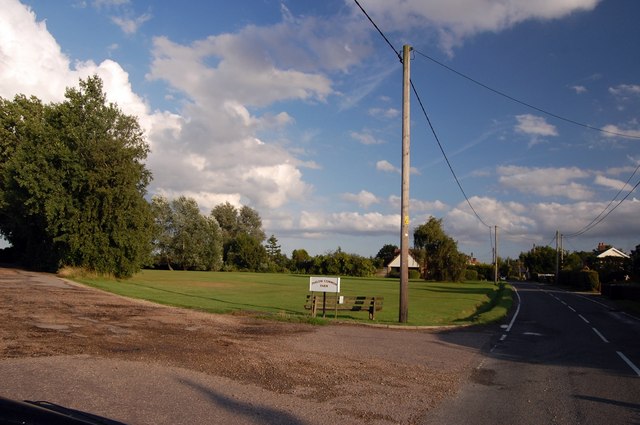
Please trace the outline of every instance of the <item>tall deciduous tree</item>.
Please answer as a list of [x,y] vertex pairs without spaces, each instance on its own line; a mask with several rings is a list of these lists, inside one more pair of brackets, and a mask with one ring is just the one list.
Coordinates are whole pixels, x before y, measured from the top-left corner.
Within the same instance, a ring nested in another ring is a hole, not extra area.
[[[224,254],[224,261],[227,267],[235,269],[264,270],[266,251],[262,243],[265,239],[265,234],[262,228],[262,221],[257,211],[247,206],[243,206],[239,209],[227,202],[226,203],[217,205],[211,212],[211,217],[215,218],[221,228],[223,236]],[[248,257],[252,253],[260,256],[259,261],[250,260]],[[247,249],[247,253],[241,251]],[[260,246],[259,250],[256,246]]]
[[458,251],[456,242],[443,231],[442,224],[442,219],[437,219],[431,216],[427,222],[417,227],[414,231],[414,250],[419,251],[421,255],[418,256],[424,258],[426,262],[425,267],[427,277],[440,281],[450,280],[455,281],[462,279],[466,265],[466,256]]
[[174,266],[187,270],[219,270],[222,265],[222,237],[220,228],[215,218],[201,215],[197,202],[193,199],[182,196],[170,202],[162,197],[154,197],[152,200],[155,222],[154,249],[155,247],[156,262],[161,265],[167,265],[170,269]]
[[63,103],[44,105],[37,99],[17,96],[13,102],[2,100],[1,105],[0,180],[0,230],[28,265],[51,269],[66,265],[79,266],[102,273],[112,273],[120,277],[131,276],[148,258],[151,234],[151,209],[143,197],[152,175],[143,164],[149,149],[136,117],[124,114],[116,105],[107,103],[101,80],[96,76],[80,81],[79,88],[68,88]]

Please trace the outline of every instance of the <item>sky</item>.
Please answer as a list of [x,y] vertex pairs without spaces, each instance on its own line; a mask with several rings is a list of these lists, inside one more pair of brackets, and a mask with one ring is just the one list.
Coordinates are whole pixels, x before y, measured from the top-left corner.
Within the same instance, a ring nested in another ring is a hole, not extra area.
[[[337,249],[372,257],[386,244],[400,245],[402,66],[397,54],[405,43],[413,48],[410,63],[412,81],[426,112],[425,116],[414,94],[411,99],[410,216],[412,229],[436,216],[462,252],[491,263],[496,227],[499,256],[513,258],[537,245],[555,245],[555,231],[561,232],[564,250],[591,251],[602,241],[628,253],[640,243],[640,199],[634,187],[640,180],[640,29],[640,2],[633,0],[358,0],[389,42],[382,37],[353,0],[138,1],[134,0],[0,0],[0,96],[11,100],[18,93],[34,95],[46,102],[62,102],[65,89],[94,74],[101,76],[108,99],[139,120],[151,149],[146,165],[154,175],[147,196],[193,197],[206,215],[218,204],[248,205],[259,212],[267,235],[275,235],[287,256],[295,249],[306,249],[312,256]],[[437,143],[446,154],[455,178]]]

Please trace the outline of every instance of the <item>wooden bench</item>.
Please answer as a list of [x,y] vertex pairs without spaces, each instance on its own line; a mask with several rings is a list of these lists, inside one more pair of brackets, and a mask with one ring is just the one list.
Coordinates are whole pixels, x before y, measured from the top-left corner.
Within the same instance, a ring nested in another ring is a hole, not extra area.
[[367,311],[369,314],[369,319],[374,320],[376,311],[382,310],[384,297],[368,296],[340,296],[336,297],[332,292],[325,294],[307,294],[306,301],[304,308],[311,311],[311,316],[315,318],[319,311],[324,313],[328,312],[347,311]]

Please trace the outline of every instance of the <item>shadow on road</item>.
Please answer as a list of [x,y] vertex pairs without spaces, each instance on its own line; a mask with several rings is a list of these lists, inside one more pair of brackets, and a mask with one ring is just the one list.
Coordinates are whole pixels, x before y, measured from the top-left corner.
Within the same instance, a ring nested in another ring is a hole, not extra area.
[[[178,382],[197,391],[217,406],[234,414],[241,415],[252,419],[257,423],[265,424],[298,425],[307,425],[307,423],[284,411],[260,405],[258,402],[254,403],[249,403],[236,400],[223,395],[194,381],[186,379],[178,379]],[[210,418],[210,423],[217,423],[216,418]]]

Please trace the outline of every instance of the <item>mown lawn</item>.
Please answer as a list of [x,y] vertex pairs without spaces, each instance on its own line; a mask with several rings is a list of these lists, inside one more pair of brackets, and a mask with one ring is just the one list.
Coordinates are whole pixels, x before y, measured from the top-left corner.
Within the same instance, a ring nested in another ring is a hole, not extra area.
[[[145,270],[128,280],[116,280],[101,278],[74,278],[79,282],[114,293],[130,297],[144,299],[163,304],[216,313],[258,312],[289,320],[306,320],[310,314],[303,307],[309,287],[309,276],[303,275],[255,273],[200,272]],[[511,305],[511,288],[507,286],[502,289],[490,282],[445,283],[413,280],[409,283],[409,325],[437,325],[480,324],[499,320],[505,316]],[[384,296],[384,307],[376,316],[375,322],[387,324],[398,324],[399,306],[399,283],[398,279],[372,278],[355,278],[343,277],[341,281],[341,295]],[[338,312],[338,319],[369,322],[367,312]],[[334,312],[327,313],[327,317],[334,318]]]

